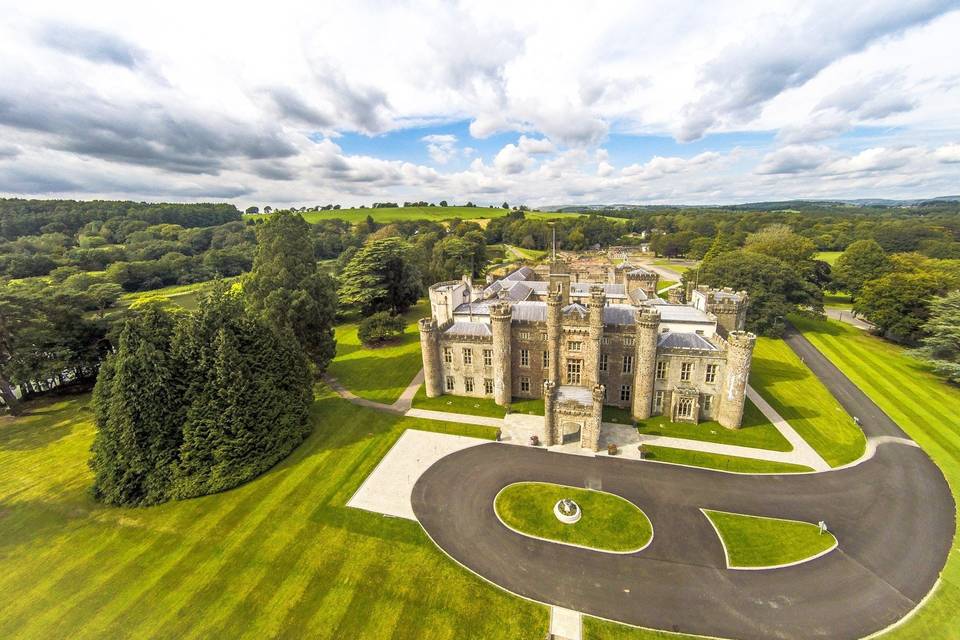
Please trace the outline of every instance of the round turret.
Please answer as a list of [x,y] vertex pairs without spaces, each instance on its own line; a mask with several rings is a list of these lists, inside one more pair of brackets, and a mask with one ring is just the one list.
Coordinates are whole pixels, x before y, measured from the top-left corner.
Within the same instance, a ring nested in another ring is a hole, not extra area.
[[756,335],[743,331],[733,331],[728,334],[724,378],[720,394],[717,420],[723,426],[729,428],[739,428],[741,425],[753,351],[756,341]]
[[420,331],[421,349],[424,369],[425,389],[428,397],[436,397],[443,394],[441,365],[439,351],[439,332],[436,321],[432,318],[421,318],[418,323]]
[[511,355],[511,331],[512,309],[508,303],[500,302],[490,307],[490,314],[492,337],[494,388],[494,399],[497,404],[503,406],[509,404],[512,398]]
[[636,367],[634,379],[634,388],[632,414],[637,419],[645,419],[650,417],[654,391],[655,373],[660,316],[659,312],[655,308],[645,307],[637,314],[636,327]]

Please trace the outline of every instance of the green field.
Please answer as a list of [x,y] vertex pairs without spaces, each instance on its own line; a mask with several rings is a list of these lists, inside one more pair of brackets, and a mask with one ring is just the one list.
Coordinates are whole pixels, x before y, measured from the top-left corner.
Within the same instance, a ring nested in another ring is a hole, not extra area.
[[335,330],[337,345],[336,357],[329,366],[327,373],[356,395],[373,401],[390,404],[397,400],[403,391],[422,367],[419,330],[417,320],[430,314],[429,301],[423,300],[403,314],[407,322],[404,333],[398,341],[374,348],[364,347],[357,336],[358,323],[354,322],[338,325]]
[[846,310],[852,310],[852,298],[847,294],[841,293],[837,293],[835,294],[824,294],[823,299],[824,306],[834,308]]
[[[645,546],[652,538],[652,528],[649,520],[640,508],[621,497],[605,492],[537,482],[522,482],[509,485],[498,494],[495,503],[496,512],[507,526],[526,534],[555,541],[587,547],[604,551],[623,552],[635,551]],[[554,514],[554,505],[563,498],[574,500],[581,507],[582,517],[577,523],[563,524]]]
[[[507,412],[506,408],[496,404],[492,398],[480,398],[452,395],[443,395],[433,398],[427,398],[425,386],[421,386],[414,397],[412,406],[419,409],[449,412],[488,417],[503,418]],[[511,404],[511,412],[538,415],[544,415],[544,408],[542,399],[528,399],[514,398]]]
[[826,262],[831,265],[834,265],[837,259],[843,252],[841,251],[823,251],[815,254],[814,259],[819,260]]
[[521,260],[536,261],[544,257],[549,252],[544,250],[528,249],[522,248],[517,246],[504,244],[503,246],[507,255]]
[[[354,223],[364,222],[368,216],[372,216],[377,223],[387,223],[404,220],[428,220],[438,222],[453,219],[489,219],[502,217],[511,212],[500,207],[470,207],[456,206],[442,207],[429,207],[367,208],[346,208],[337,210],[300,212],[304,219],[309,223],[335,219],[344,220]],[[553,213],[531,211],[524,213],[526,217],[534,219],[553,219],[573,216],[573,214]],[[266,214],[245,214],[244,219],[266,219]]]
[[757,342],[751,367],[750,383],[764,398],[831,466],[838,466],[855,460],[863,454],[866,442],[862,432],[831,394],[785,342],[779,339],[760,337]]
[[759,474],[771,474],[805,472],[813,471],[809,467],[787,463],[776,462],[681,449],[671,448],[653,445],[644,445],[647,459],[655,461],[674,463],[732,472]]
[[344,504],[405,429],[414,428],[492,438],[493,429],[397,417],[353,405],[320,388],[311,414],[316,430],[287,460],[252,482],[225,493],[147,508],[125,509],[102,506],[89,498],[91,475],[87,463],[93,432],[87,394],[32,407],[31,415],[18,419],[0,418],[0,588],[6,597],[0,615],[0,637],[7,639],[100,638],[381,638],[385,639],[543,638],[548,627],[546,608],[506,594],[459,567],[434,546],[417,523],[348,508]]
[[[118,306],[126,308],[136,302],[150,298],[163,297],[188,310],[195,310],[199,303],[200,296],[212,285],[213,281],[202,282],[183,285],[174,285],[153,290],[123,293],[118,301]],[[239,277],[223,279],[228,283],[237,281]]]
[[705,421],[698,424],[669,422],[664,416],[654,416],[648,419],[637,421],[638,432],[645,435],[665,436],[778,451],[791,451],[792,447],[776,428],[750,400],[746,400],[742,425],[740,429],[728,429],[713,421]]
[[[920,362],[905,355],[904,349],[852,327],[833,321],[826,322],[791,316],[790,321],[803,332],[805,336],[868,395],[917,442],[942,470],[951,488],[955,501],[960,502],[960,431],[957,427],[957,413],[960,408],[960,389],[949,385],[927,371]],[[885,639],[930,638],[960,638],[960,626],[957,613],[960,609],[960,538],[955,537],[953,548],[942,573],[940,586],[926,604],[904,624],[881,637]]]
[[836,546],[837,539],[829,531],[821,534],[817,525],[799,521],[762,517],[703,509],[704,514],[713,524],[724,546],[729,568],[746,568],[771,567],[798,562],[812,558]]

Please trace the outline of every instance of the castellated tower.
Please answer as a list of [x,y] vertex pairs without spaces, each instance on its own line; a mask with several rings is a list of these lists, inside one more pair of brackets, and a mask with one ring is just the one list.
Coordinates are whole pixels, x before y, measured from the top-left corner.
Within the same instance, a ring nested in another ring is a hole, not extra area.
[[419,323],[421,346],[424,369],[426,393],[428,397],[436,397],[442,395],[443,391],[442,382],[442,374],[439,350],[439,331],[436,321],[432,318],[421,318]]
[[599,356],[601,349],[601,340],[603,333],[603,312],[605,304],[605,295],[602,287],[594,286],[590,288],[590,298],[588,302],[589,322],[589,340],[585,346],[584,363],[586,377],[584,381],[587,387],[599,383]]
[[645,307],[638,312],[636,323],[636,370],[634,380],[634,389],[632,413],[635,419],[645,419],[650,417],[654,391],[658,338],[660,318],[659,311],[651,307]]
[[592,394],[592,408],[590,416],[584,421],[581,434],[581,448],[585,448],[594,451],[599,450],[599,439],[602,421],[602,410],[605,394],[605,389],[604,385],[598,384],[593,387]]
[[561,332],[561,313],[562,297],[558,294],[549,294],[547,297],[547,328],[548,340],[547,347],[549,355],[548,358],[548,374],[547,379],[556,385],[560,385],[560,359],[559,355]]
[[559,424],[555,412],[556,394],[555,390],[556,386],[554,382],[547,380],[543,382],[543,394],[545,414],[544,423],[544,439],[543,444],[547,447],[562,443],[562,434],[559,433]]
[[511,357],[511,328],[512,310],[510,304],[501,302],[494,305],[490,308],[493,354],[494,399],[499,406],[504,406],[510,403],[512,399]]
[[728,344],[724,378],[721,389],[717,417],[718,422],[724,427],[735,429],[741,426],[752,355],[756,340],[756,335],[743,331],[733,331],[726,337]]

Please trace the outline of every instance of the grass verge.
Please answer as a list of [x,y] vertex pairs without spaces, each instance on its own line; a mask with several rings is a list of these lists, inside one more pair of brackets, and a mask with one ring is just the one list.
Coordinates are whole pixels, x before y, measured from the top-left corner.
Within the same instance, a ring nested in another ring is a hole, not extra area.
[[[906,355],[904,349],[855,328],[833,321],[826,322],[791,316],[790,320],[806,337],[885,411],[939,466],[948,482],[956,502],[960,504],[960,432],[957,428],[956,414],[960,403],[960,390],[930,373],[922,363]],[[920,610],[903,624],[879,637],[887,640],[917,638],[960,638],[960,627],[957,623],[957,612],[960,608],[960,530],[959,528],[941,577],[941,585]]]
[[[506,414],[506,408],[496,404],[492,398],[480,398],[445,394],[434,398],[430,398],[426,396],[425,386],[421,385],[413,399],[412,407],[419,409],[441,411],[486,417],[503,418]],[[538,415],[544,415],[544,407],[542,399],[526,399],[514,398],[511,404],[511,412]]]
[[[649,519],[636,505],[618,496],[604,492],[536,482],[522,482],[506,486],[496,497],[495,508],[500,518],[510,527],[522,533],[554,541],[588,547],[602,551],[623,552],[635,551],[645,546],[653,535]],[[554,514],[554,505],[563,498],[573,499],[579,506],[583,515],[577,523],[563,524]]]
[[830,532],[820,533],[818,525],[805,522],[740,514],[704,509],[703,513],[712,522],[724,547],[729,568],[764,568],[802,562],[829,551],[837,545],[836,537]]
[[783,340],[760,337],[757,342],[751,367],[750,383],[790,425],[832,466],[839,466],[857,459],[864,453],[866,442],[864,435],[835,398]]
[[149,508],[127,509],[105,507],[89,499],[91,476],[87,463],[93,432],[88,395],[28,407],[30,414],[17,420],[0,417],[0,587],[6,595],[0,615],[0,638],[19,639],[70,638],[372,638],[386,640],[425,638],[543,638],[548,628],[547,609],[498,590],[454,563],[433,545],[416,522],[383,517],[344,505],[405,429],[412,428],[491,438],[493,429],[399,417],[355,406],[320,387],[311,413],[315,431],[290,457],[257,479],[228,492]]
[[694,466],[725,471],[744,473],[770,474],[808,472],[814,470],[808,467],[800,465],[731,456],[651,445],[644,445],[649,460]]

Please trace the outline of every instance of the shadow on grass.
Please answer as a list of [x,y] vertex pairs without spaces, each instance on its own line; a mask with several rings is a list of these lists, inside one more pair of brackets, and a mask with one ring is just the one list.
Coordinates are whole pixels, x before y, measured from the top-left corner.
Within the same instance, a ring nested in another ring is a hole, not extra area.
[[0,418],[0,450],[21,451],[43,448],[71,434],[79,419],[84,420],[93,420],[93,410],[86,404],[78,405],[79,400],[65,400],[61,398],[51,398],[43,400],[26,403],[23,414],[17,417],[7,416]]

